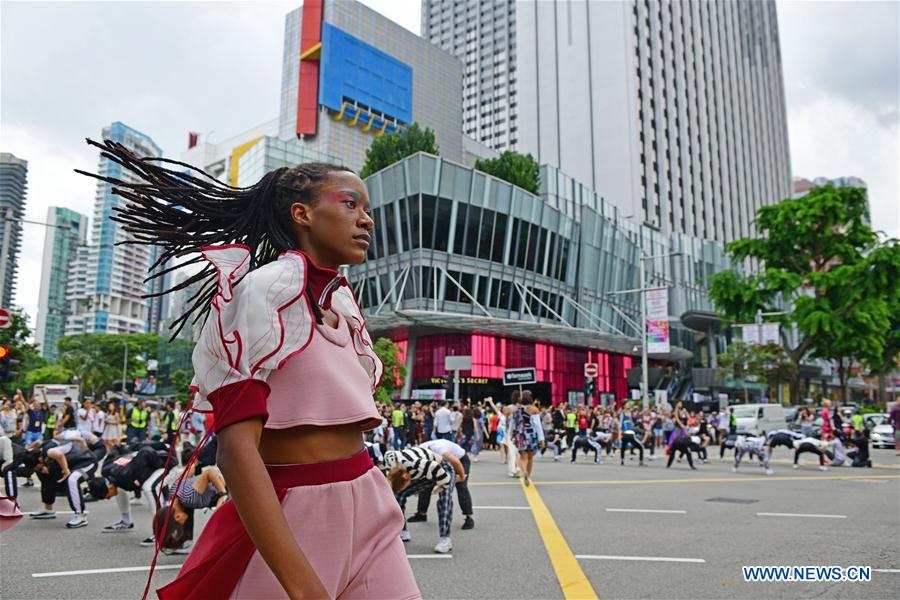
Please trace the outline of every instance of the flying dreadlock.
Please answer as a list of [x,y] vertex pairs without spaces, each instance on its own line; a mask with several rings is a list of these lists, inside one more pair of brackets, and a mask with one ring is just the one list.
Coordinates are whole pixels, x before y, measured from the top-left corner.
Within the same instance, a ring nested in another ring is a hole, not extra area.
[[[162,249],[145,283],[188,265],[202,263],[205,258],[197,256],[177,265],[157,270],[169,261],[194,253],[204,246],[226,244],[244,244],[251,249],[250,270],[274,261],[284,251],[298,248],[291,225],[290,206],[297,202],[308,204],[313,202],[318,185],[331,173],[350,170],[344,167],[325,163],[306,163],[269,172],[255,185],[244,188],[230,187],[205,172],[185,163],[165,158],[139,157],[122,145],[110,140],[99,143],[87,138],[87,143],[100,149],[101,155],[133,173],[141,182],[133,183],[76,169],[77,173],[112,184],[112,192],[126,200],[114,209],[118,214],[110,218],[124,225],[131,238],[117,243],[155,246]],[[216,270],[211,264],[182,282],[158,293],[144,294],[144,298],[164,295],[200,283],[199,289],[187,302],[189,308],[171,325],[173,340],[193,315],[192,323],[205,319],[217,287]],[[317,322],[322,323],[321,311],[307,284],[307,291]],[[177,170],[163,165],[182,168]]]

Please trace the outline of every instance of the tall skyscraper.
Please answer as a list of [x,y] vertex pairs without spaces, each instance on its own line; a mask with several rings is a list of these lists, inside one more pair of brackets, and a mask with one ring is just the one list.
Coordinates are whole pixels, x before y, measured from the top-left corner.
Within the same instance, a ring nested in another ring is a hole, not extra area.
[[[90,246],[80,250],[69,291],[70,309],[65,331],[66,335],[81,333],[141,333],[149,330],[150,301],[141,297],[150,289],[144,282],[151,264],[152,249],[142,245],[114,245],[130,238],[121,225],[111,220],[115,208],[123,199],[111,193],[111,185],[99,181],[96,194]],[[150,137],[119,122],[115,122],[103,129],[102,137],[122,144],[139,156],[162,156],[162,151]],[[118,164],[101,157],[99,167],[100,174],[128,181],[136,181],[133,175]]]
[[[516,43],[494,69],[508,72],[509,96],[481,97],[473,106],[466,97],[465,118],[492,125],[490,145],[498,149],[509,147],[534,155],[539,162],[550,164],[590,188],[634,220],[665,233],[675,232],[723,242],[751,234],[755,210],[791,195],[791,174],[775,0],[748,2],[704,2],[636,0],[625,2],[537,1],[466,3],[444,0],[423,1],[423,35],[466,59],[470,43],[482,62],[492,51],[503,57],[496,31],[504,28]],[[466,76],[481,76],[477,82],[467,78],[466,94],[483,94],[488,83],[487,63],[467,66]],[[498,103],[504,103],[517,114],[497,126]],[[474,42],[465,39],[472,29],[476,33]]]
[[43,254],[39,301],[35,339],[44,357],[53,362],[58,358],[57,340],[64,335],[66,319],[69,311],[67,292],[68,285],[75,266],[79,248],[87,243],[88,217],[70,209],[50,206],[48,210],[46,222],[49,226],[46,230]]
[[489,147],[500,150],[516,147],[518,142],[517,121],[516,64],[516,0],[422,0],[421,36],[463,61],[463,134]]
[[12,308],[18,267],[18,254],[21,242],[22,230],[22,218],[24,217],[27,185],[27,161],[19,158],[10,153],[0,153],[0,301],[4,309]]
[[[358,171],[363,165],[366,151],[376,136],[401,130],[416,122],[433,130],[442,156],[459,162],[463,157],[461,128],[462,112],[460,93],[462,74],[460,61],[359,2],[348,0],[306,0],[302,6],[287,15],[285,21],[281,100],[278,138],[300,144],[306,153],[337,157],[344,165]],[[281,152],[273,147],[273,156]]]

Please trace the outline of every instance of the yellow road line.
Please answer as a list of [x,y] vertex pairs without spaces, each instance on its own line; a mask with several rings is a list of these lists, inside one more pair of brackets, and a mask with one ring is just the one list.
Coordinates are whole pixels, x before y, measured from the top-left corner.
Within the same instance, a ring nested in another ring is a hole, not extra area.
[[[900,475],[820,476],[746,476],[736,475],[732,477],[710,478],[677,479],[629,480],[594,480],[572,481],[543,481],[536,485],[542,486],[559,485],[615,485],[638,484],[724,483],[759,482],[830,480],[845,480],[900,479]],[[470,486],[495,486],[518,485],[513,482],[498,481],[470,482]]]
[[563,593],[565,600],[598,599],[597,595],[554,520],[551,514],[534,485],[526,486],[522,485],[523,490],[530,507]]

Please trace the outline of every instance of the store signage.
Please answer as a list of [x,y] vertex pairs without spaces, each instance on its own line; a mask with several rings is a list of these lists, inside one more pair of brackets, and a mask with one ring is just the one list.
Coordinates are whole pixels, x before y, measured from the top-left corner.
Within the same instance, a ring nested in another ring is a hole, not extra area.
[[531,384],[536,383],[536,370],[533,366],[528,368],[523,368],[505,369],[503,373],[503,385],[506,386]]

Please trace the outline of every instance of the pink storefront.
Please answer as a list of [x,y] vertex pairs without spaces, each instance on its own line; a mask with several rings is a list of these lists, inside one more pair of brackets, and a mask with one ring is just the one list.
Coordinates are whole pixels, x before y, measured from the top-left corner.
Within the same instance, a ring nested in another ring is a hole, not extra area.
[[[546,343],[479,334],[443,334],[420,337],[416,340],[412,379],[414,389],[436,388],[451,383],[452,374],[444,371],[444,358],[449,355],[471,355],[473,370],[460,372],[460,395],[476,401],[488,395],[506,402],[513,388],[502,386],[502,375],[505,368],[536,367],[538,384],[528,386],[539,400],[556,404],[565,401],[574,401],[584,389],[584,362],[595,362],[599,365],[598,393],[613,394],[618,402],[628,396],[626,373],[635,359],[629,356]],[[407,361],[408,340],[397,340],[401,353],[400,360]]]

